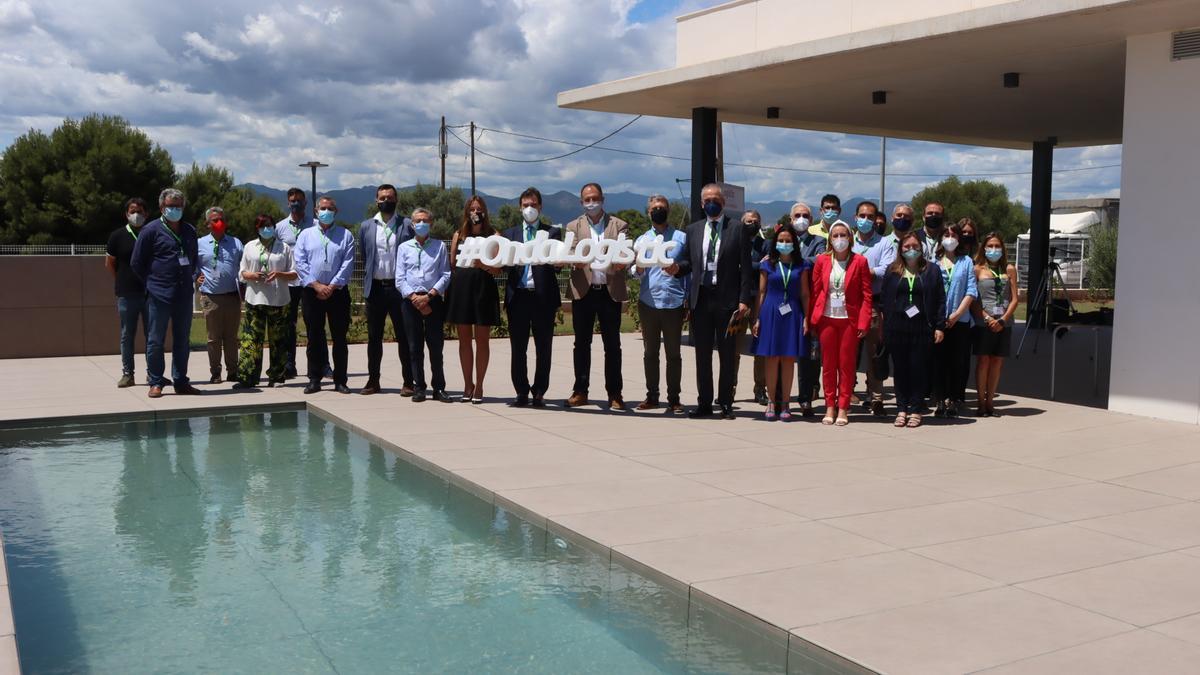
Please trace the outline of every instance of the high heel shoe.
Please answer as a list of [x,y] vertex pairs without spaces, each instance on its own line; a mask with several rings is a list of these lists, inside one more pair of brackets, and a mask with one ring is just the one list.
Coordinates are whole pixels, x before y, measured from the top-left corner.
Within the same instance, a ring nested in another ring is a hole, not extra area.
[[768,421],[772,421],[776,418],[775,403],[770,401],[766,406],[764,412],[764,419]]
[[784,422],[790,421],[793,417],[789,409],[785,406],[783,410],[779,414],[779,419]]
[[467,403],[472,402],[472,397],[475,388],[472,384],[464,387],[463,393],[458,402]]
[[482,404],[484,400],[482,393],[482,388],[477,386],[472,393],[471,403],[475,405]]

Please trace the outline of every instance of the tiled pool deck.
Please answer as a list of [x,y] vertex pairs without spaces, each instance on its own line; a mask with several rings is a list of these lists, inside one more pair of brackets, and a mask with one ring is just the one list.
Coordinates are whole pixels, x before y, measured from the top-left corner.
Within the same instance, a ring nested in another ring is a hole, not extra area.
[[[659,412],[611,414],[594,406],[564,412],[559,406],[571,384],[571,338],[557,338],[551,392],[554,409],[511,409],[507,340],[494,340],[485,405],[414,403],[398,396],[400,370],[392,346],[385,351],[383,395],[302,394],[300,381],[258,393],[234,393],[226,385],[198,385],[210,395],[149,400],[143,387],[117,390],[118,356],[0,361],[0,426],[25,426],[49,419],[112,420],[114,416],[240,411],[273,404],[298,408],[338,421],[484,498],[662,582],[751,627],[748,639],[777,652],[779,665],[812,667],[813,644],[872,670],[890,673],[1194,673],[1200,653],[1200,428],[1036,400],[1006,399],[1001,419],[967,419],[910,430],[857,414],[848,428],[824,427],[817,422],[763,423],[757,406],[743,402],[737,421],[678,419]],[[623,339],[626,401],[634,406],[643,395],[641,339],[627,334]],[[0,674],[15,666],[15,641],[0,557]],[[351,347],[351,387],[365,383],[365,347]],[[451,391],[462,389],[455,342],[445,352]],[[684,399],[694,397],[694,360],[684,351]],[[593,356],[593,396],[604,391],[599,340]],[[751,367],[744,359],[739,396],[749,396]],[[206,355],[192,353],[192,373],[206,373]]]

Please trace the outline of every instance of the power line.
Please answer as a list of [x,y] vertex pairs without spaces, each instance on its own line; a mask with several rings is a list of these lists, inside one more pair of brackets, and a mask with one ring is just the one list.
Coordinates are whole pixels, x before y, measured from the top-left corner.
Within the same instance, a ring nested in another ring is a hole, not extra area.
[[[639,115],[612,132],[592,143],[580,146],[575,150],[555,156],[536,159],[519,159],[507,158],[492,154],[482,150],[476,146],[475,151],[498,160],[515,163],[537,163],[558,160],[576,154],[596,145],[616,135],[643,117],[643,115]],[[452,131],[449,132],[461,143],[467,144],[459,136]],[[580,145],[573,143],[568,143],[571,145]],[[481,133],[485,130],[491,129],[481,129]]]

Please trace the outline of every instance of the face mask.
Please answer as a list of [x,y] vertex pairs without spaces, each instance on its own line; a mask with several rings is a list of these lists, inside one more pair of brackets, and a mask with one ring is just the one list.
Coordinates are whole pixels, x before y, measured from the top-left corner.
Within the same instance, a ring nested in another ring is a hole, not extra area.
[[330,209],[322,209],[318,211],[318,219],[321,224],[326,225],[331,225],[334,221],[336,216],[336,212]]
[[708,217],[714,219],[722,213],[723,207],[719,202],[713,201],[708,201],[703,203],[703,210]]
[[924,222],[926,227],[932,230],[940,229],[943,224],[943,216],[939,215],[927,215]]
[[479,224],[482,220],[482,215],[478,213],[470,213],[470,221],[474,224]]
[[893,229],[897,232],[905,232],[909,230],[913,223],[912,218],[893,218],[892,223]]
[[526,206],[521,209],[522,219],[528,224],[532,224],[537,222],[540,215],[539,209],[531,206]]
[[589,214],[594,214],[598,212],[602,207],[602,202],[598,201],[590,201],[582,203],[585,209]]
[[145,216],[141,213],[133,213],[127,215],[127,221],[134,229],[139,228],[145,223]]
[[666,223],[670,211],[666,208],[661,207],[657,207],[650,210],[650,219],[654,224],[659,225]]
[[876,233],[880,235],[884,235],[886,231],[886,222],[876,222],[874,228]]
[[843,252],[849,248],[849,240],[843,237],[840,237],[832,240],[832,244],[835,251],[839,252]]
[[806,217],[801,216],[793,219],[793,226],[798,230],[806,230],[810,227],[811,223],[810,219]]
[[822,217],[823,222],[827,225],[832,224],[839,216],[840,212],[835,210],[830,209],[823,212]]
[[163,210],[163,218],[168,221],[173,222],[177,222],[182,219],[183,211],[182,207],[165,207]]
[[985,250],[985,255],[987,259],[991,262],[998,262],[1003,254],[1003,250],[999,248],[994,248],[990,247]]
[[922,251],[914,249],[905,249],[902,253],[903,257],[907,260],[911,261],[916,259],[922,255]]
[[874,228],[874,220],[869,218],[856,218],[855,224],[860,233],[866,234],[872,232]]
[[226,223],[222,220],[216,220],[211,223],[210,227],[211,233],[215,236],[220,237],[224,236],[226,229]]
[[382,215],[389,216],[395,212],[397,208],[397,202],[385,200],[377,203],[379,211]]
[[266,240],[272,240],[275,236],[275,228],[272,226],[265,226],[259,230],[260,238]]
[[417,221],[413,223],[413,228],[417,237],[423,238],[427,237],[430,231],[430,226],[429,222]]
[[961,238],[962,245],[968,248],[972,248],[976,242],[976,237],[972,235],[963,235]]
[[958,240],[952,237],[946,237],[941,240],[942,248],[947,252],[954,252],[957,248],[959,243]]
[[776,243],[775,246],[776,250],[781,254],[791,254],[794,249],[794,245],[791,243]]
[[291,212],[297,214],[302,213],[305,205],[304,202],[298,201],[289,201],[289,207]]

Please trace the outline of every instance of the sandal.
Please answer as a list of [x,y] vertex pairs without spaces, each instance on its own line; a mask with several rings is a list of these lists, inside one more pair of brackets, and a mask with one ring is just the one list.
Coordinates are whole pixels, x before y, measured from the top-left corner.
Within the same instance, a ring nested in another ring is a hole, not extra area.
[[922,418],[920,414],[913,414],[908,417],[907,423],[907,428],[915,428],[921,426],[922,422]]
[[466,386],[465,385],[464,390],[459,402],[466,403],[470,403],[472,400],[472,395],[474,391],[474,385]]
[[846,409],[840,410],[837,418],[835,422],[836,426],[843,427],[849,424],[848,415]]
[[894,421],[894,427],[900,428],[906,426],[907,420],[907,414],[901,410],[897,415]]
[[775,403],[771,402],[766,405],[764,412],[764,419],[768,421],[774,420],[776,416],[775,409]]
[[832,407],[827,407],[826,412],[824,416],[820,422],[824,425],[833,425],[835,421],[836,409]]
[[786,406],[779,414],[779,420],[786,422],[792,420],[792,415]]

